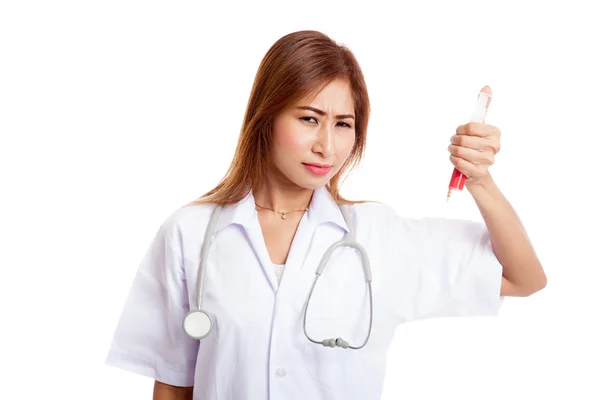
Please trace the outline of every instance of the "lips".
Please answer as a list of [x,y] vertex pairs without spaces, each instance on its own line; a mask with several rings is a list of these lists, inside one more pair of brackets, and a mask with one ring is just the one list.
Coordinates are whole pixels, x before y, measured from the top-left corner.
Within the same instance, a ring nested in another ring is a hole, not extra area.
[[323,164],[313,163],[307,164],[309,163],[303,163],[306,169],[315,175],[319,176],[323,176],[328,174],[332,166]]
[[331,165],[315,163],[302,163],[305,165],[314,166],[320,168],[331,168]]

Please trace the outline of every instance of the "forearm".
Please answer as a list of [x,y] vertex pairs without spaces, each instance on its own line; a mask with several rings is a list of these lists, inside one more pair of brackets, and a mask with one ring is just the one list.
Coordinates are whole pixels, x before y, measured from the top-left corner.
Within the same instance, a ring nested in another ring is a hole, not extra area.
[[178,387],[169,385],[156,381],[155,382],[153,396],[153,400],[193,400],[193,387]]
[[503,267],[503,276],[519,289],[520,294],[528,295],[542,289],[546,284],[546,276],[523,225],[514,209],[502,193],[491,177],[481,183],[468,187],[480,211],[489,232],[493,250],[497,258]]

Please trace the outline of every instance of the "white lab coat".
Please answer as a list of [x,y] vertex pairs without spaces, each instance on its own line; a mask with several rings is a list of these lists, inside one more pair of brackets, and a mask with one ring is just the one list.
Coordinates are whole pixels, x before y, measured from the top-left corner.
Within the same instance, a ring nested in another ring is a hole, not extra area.
[[[380,399],[382,390],[387,352],[398,324],[425,318],[448,316],[496,316],[501,305],[500,289],[502,269],[492,250],[485,224],[468,221],[433,219],[402,219],[389,206],[373,203],[347,206],[357,241],[365,247],[369,255],[373,280],[374,321],[370,341],[362,350],[327,348],[310,342],[304,335],[302,309],[314,278],[314,272],[323,254],[332,243],[341,239],[348,228],[338,207],[324,187],[315,191],[309,208],[300,222],[279,284],[265,245],[251,193],[237,205],[224,207],[218,220],[210,249],[205,276],[203,308],[213,315],[215,323],[211,335],[200,342],[187,337],[182,328],[182,321],[190,307],[194,308],[197,291],[197,274],[204,233],[214,206],[206,205],[183,207],[175,211],[161,226],[140,265],[115,333],[106,363],[173,385],[194,387],[194,400],[233,400]],[[342,337],[352,345],[360,345],[367,334],[369,318],[368,292],[357,250],[345,247],[335,252],[315,288],[308,311],[307,329],[310,336],[319,339]]]

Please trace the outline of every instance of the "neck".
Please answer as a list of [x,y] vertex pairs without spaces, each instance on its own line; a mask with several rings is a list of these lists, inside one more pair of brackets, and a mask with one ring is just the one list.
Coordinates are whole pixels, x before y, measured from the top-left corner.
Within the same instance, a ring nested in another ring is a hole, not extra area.
[[282,185],[272,182],[265,182],[253,191],[254,199],[257,205],[277,210],[281,212],[289,212],[297,210],[303,210],[308,208],[313,194],[313,190],[299,187],[295,185],[292,186]]

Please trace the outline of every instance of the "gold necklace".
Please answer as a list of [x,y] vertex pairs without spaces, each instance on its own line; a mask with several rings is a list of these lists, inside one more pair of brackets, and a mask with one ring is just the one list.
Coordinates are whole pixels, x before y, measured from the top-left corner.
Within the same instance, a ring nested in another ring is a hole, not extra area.
[[287,219],[287,214],[294,212],[303,211],[308,211],[308,208],[299,210],[295,210],[287,212],[283,212],[270,208],[261,206],[256,203],[254,204],[260,208],[265,209],[266,209],[277,212],[277,213],[281,214],[281,219]]

